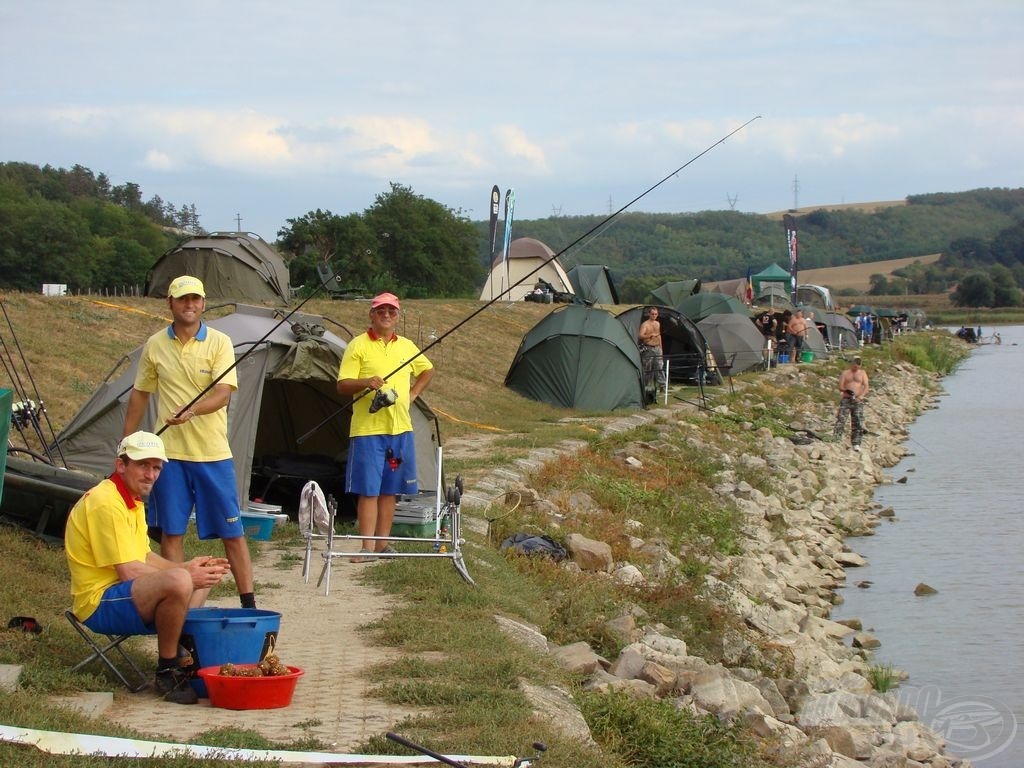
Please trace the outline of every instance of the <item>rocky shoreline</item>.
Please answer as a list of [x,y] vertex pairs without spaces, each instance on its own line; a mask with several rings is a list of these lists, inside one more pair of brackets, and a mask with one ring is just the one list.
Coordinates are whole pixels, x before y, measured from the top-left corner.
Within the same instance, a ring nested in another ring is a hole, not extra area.
[[[711,453],[727,467],[715,477],[714,494],[737,505],[744,516],[742,553],[715,558],[707,588],[742,624],[743,630],[723,634],[719,663],[688,654],[685,638],[671,635],[664,626],[644,624],[642,611],[626,612],[605,627],[624,646],[617,659],[604,659],[584,642],[555,646],[533,627],[498,617],[505,631],[532,647],[555,655],[563,666],[586,679],[588,689],[628,691],[633,696],[667,698],[697,714],[711,714],[726,722],[741,722],[759,736],[778,764],[815,768],[970,767],[970,762],[945,753],[944,738],[920,721],[916,712],[898,699],[898,689],[879,694],[872,686],[870,650],[879,643],[853,619],[837,623],[829,618],[850,569],[864,563],[849,537],[871,535],[885,514],[871,498],[877,485],[891,481],[884,472],[906,455],[906,428],[939,393],[940,379],[904,362],[869,362],[872,387],[863,452],[816,436],[831,436],[834,412],[808,399],[808,411],[791,420],[792,438],[780,437],[747,421],[743,426],[754,435],[753,448],[736,456],[703,439],[698,425],[710,413],[686,403],[617,420],[607,429],[620,432],[647,423],[661,435],[686,430],[685,440]],[[640,565],[613,561],[610,544],[571,533],[566,540],[572,567],[631,584],[654,581],[680,560],[634,527],[631,546],[647,554]],[[474,481],[465,498],[467,508],[500,494],[551,512],[552,530],[557,536],[557,506],[529,486],[529,473],[561,454],[580,449],[570,441]],[[720,416],[742,420],[763,407],[759,390],[767,385],[835,388],[832,376],[824,378],[814,365],[786,365],[743,382],[736,414],[721,405],[714,409]],[[566,692],[522,684],[538,711],[552,714],[574,738],[591,741],[588,728]],[[656,459],[659,440],[631,443],[618,454],[635,467]],[[778,491],[766,495],[740,479],[739,466],[769,472]],[[784,655],[793,671],[787,678],[763,675],[762,654]]]

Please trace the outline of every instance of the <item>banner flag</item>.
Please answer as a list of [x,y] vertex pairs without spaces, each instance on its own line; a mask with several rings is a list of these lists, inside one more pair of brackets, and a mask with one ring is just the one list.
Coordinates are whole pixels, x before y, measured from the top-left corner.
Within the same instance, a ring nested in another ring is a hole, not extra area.
[[505,223],[504,227],[502,259],[505,266],[505,285],[502,286],[503,291],[510,287],[509,270],[508,262],[515,201],[515,194],[513,189],[509,188],[506,193],[505,200]]
[[489,263],[493,263],[496,241],[497,228],[501,199],[501,193],[498,185],[494,185],[491,191],[490,212],[490,256]]
[[790,263],[791,299],[795,305],[797,303],[798,265],[797,228],[795,218],[788,214],[784,214],[783,218],[783,222],[786,233],[787,245]]

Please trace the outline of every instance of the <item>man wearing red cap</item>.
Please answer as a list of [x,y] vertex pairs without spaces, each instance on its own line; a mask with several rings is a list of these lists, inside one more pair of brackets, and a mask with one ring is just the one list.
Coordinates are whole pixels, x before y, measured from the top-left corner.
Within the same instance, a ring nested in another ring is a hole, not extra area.
[[352,562],[369,562],[374,553],[388,550],[387,538],[390,534],[398,494],[414,494],[418,492],[413,433],[409,407],[428,385],[433,375],[433,366],[412,341],[395,333],[401,305],[399,299],[392,293],[382,293],[371,301],[368,330],[351,341],[346,348],[339,370],[337,388],[339,394],[353,397],[349,452],[346,464],[346,491],[358,495],[357,510],[359,533],[364,538],[362,552]]

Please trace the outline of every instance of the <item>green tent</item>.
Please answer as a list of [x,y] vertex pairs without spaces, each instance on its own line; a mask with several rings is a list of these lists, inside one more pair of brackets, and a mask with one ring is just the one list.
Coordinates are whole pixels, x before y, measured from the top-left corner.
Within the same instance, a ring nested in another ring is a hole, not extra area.
[[691,320],[697,322],[713,314],[737,314],[749,317],[750,309],[735,297],[719,293],[699,293],[685,298],[675,307],[679,313]]
[[791,281],[790,273],[773,262],[769,267],[751,276],[751,281],[753,288],[754,295],[757,296],[761,295],[761,285],[768,283],[784,283],[787,287],[786,293],[789,293],[788,287]]
[[194,238],[164,253],[148,271],[144,292],[147,297],[165,298],[170,281],[184,274],[193,275],[203,281],[208,301],[217,300],[254,303],[288,304],[290,300],[289,273],[283,257],[259,236],[251,233],[233,232],[217,232]]
[[598,265],[585,265],[581,264],[571,268],[567,274],[575,294],[587,304],[619,304],[618,296],[609,270],[606,266]]
[[579,305],[569,305],[548,315],[526,334],[516,354],[505,380],[506,386],[528,398],[567,408],[608,411],[620,408],[643,407],[642,370],[638,346],[622,323],[607,311]]
[[687,297],[696,293],[700,290],[701,282],[699,278],[690,280],[672,281],[663,284],[650,292],[646,304],[673,307],[677,307],[681,301]]

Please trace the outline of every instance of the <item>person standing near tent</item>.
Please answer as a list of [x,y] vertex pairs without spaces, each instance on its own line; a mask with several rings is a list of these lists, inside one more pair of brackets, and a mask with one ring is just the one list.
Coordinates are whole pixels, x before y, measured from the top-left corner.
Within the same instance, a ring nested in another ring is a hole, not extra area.
[[370,327],[347,345],[339,368],[337,390],[340,395],[353,396],[349,451],[346,464],[346,491],[358,495],[357,514],[359,533],[364,539],[361,553],[351,562],[370,562],[375,552],[391,551],[387,539],[391,531],[398,493],[418,493],[415,449],[410,406],[427,387],[433,375],[433,366],[412,341],[396,334],[400,308],[399,298],[391,293],[381,293],[372,300],[369,313]]
[[64,540],[70,574],[73,611],[80,621],[99,634],[157,634],[158,660],[154,689],[165,700],[180,704],[195,704],[198,698],[178,657],[179,639],[189,608],[200,605],[209,589],[221,581],[228,568],[227,559],[199,556],[186,563],[171,562],[150,550],[143,497],[148,495],[166,463],[165,445],[156,434],[138,431],[124,438],[117,447],[113,473],[85,493],[69,513]]
[[[199,279],[185,274],[173,280],[168,287],[168,303],[173,319],[170,325],[149,337],[143,348],[125,416],[124,435],[138,430],[153,392],[157,395],[157,422],[164,425],[163,438],[169,460],[154,487],[150,499],[149,524],[161,530],[161,555],[174,562],[184,562],[184,536],[194,507],[199,539],[221,538],[243,608],[255,608],[254,583],[250,556],[242,524],[234,466],[227,435],[227,407],[237,384],[233,346],[229,336],[208,326],[200,317],[205,309],[205,288]],[[208,388],[209,392],[196,403],[187,405]]]
[[663,349],[661,336],[662,332],[659,317],[660,313],[658,307],[647,307],[646,318],[641,324],[638,331],[638,338],[643,363],[645,389],[652,381],[663,385]]
[[799,362],[801,351],[808,332],[805,318],[802,310],[797,309],[790,319],[786,327],[786,331],[789,343],[791,358],[791,362]]
[[850,366],[841,373],[838,380],[838,388],[841,394],[841,398],[833,435],[835,441],[839,441],[843,435],[848,414],[851,419],[851,445],[854,451],[861,451],[861,440],[864,433],[864,401],[869,391],[869,382],[867,374],[861,367],[862,358],[856,355],[852,360]]

